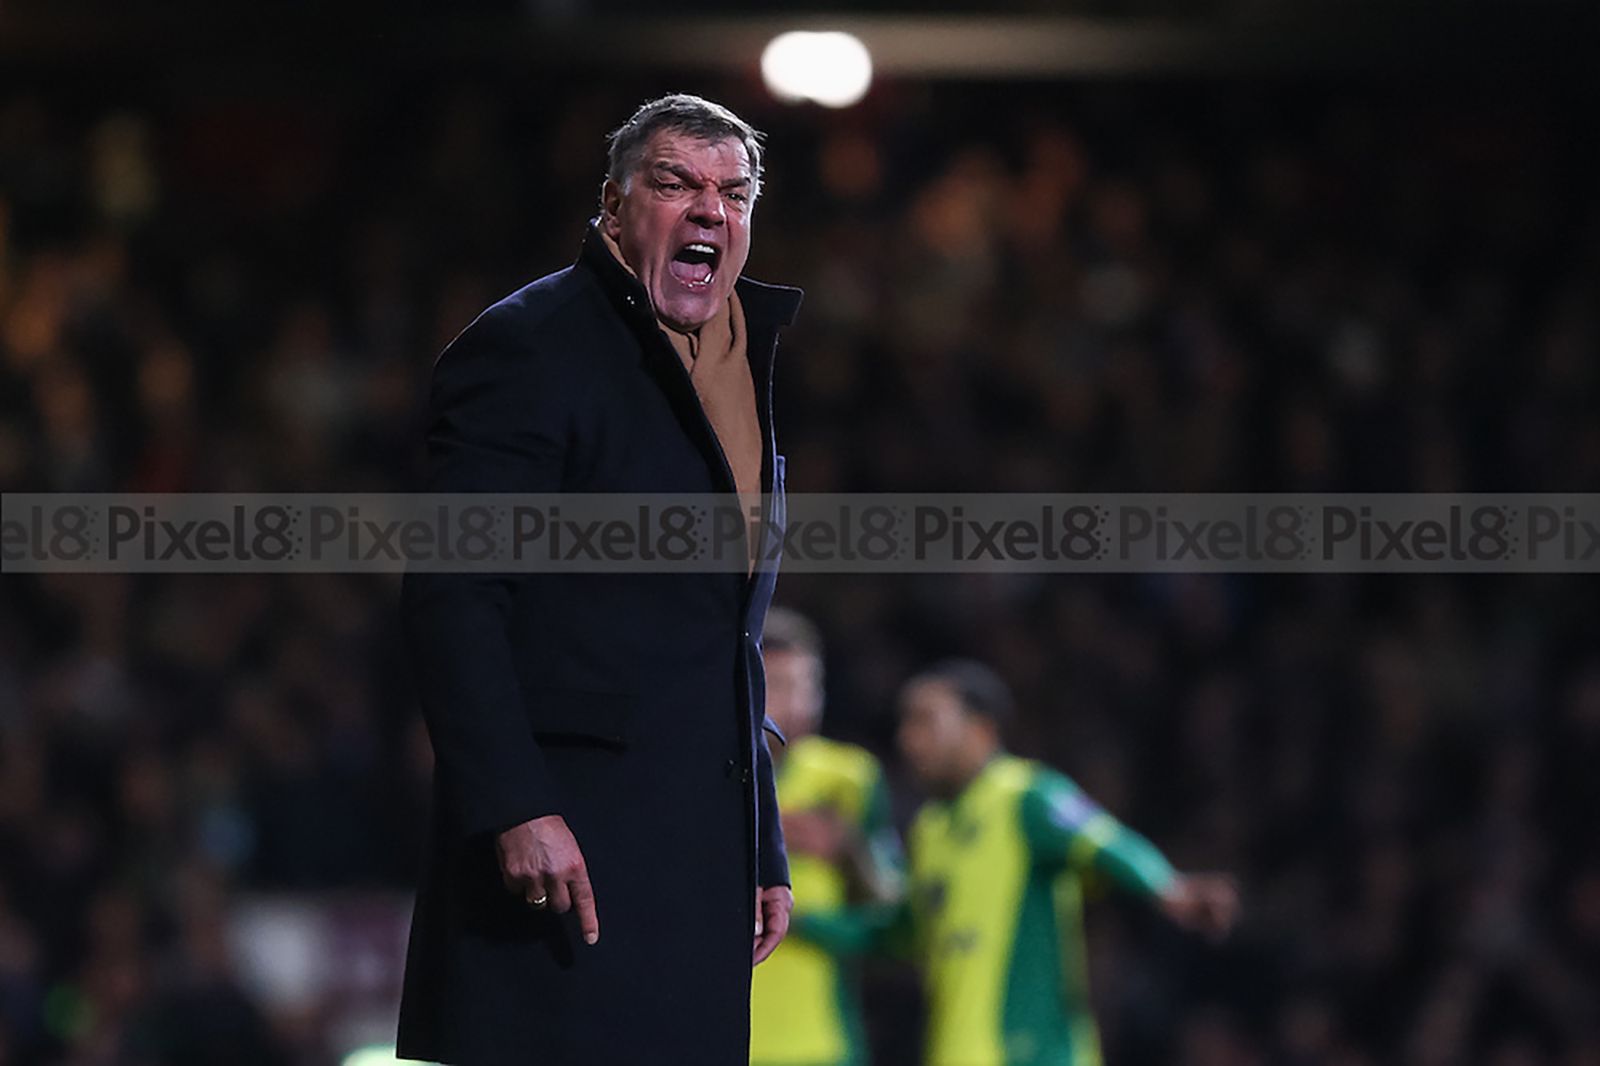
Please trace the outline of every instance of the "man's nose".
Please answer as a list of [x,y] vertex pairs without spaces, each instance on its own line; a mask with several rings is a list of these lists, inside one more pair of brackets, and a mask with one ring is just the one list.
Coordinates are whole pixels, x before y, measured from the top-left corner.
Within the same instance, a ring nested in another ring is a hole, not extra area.
[[699,190],[691,206],[690,220],[698,224],[713,227],[724,224],[726,220],[726,210],[720,190],[708,185]]

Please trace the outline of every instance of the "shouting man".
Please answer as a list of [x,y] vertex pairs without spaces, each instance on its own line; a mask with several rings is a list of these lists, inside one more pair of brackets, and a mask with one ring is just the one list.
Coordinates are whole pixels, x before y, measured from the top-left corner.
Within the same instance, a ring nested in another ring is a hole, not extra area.
[[[760,642],[776,565],[763,562],[742,573],[408,573],[401,607],[436,763],[433,825],[412,930],[400,1024],[400,1055],[468,1066],[669,1063],[742,1066],[748,1059],[750,971],[783,939],[793,904],[768,748]],[[775,450],[769,389],[779,329],[793,321],[801,292],[742,278],[762,175],[760,136],[729,109],[691,95],[652,100],[612,134],[600,206],[575,265],[538,280],[485,310],[438,358],[432,381],[427,490],[454,493],[735,493],[748,513],[765,499],[772,528],[782,520],[783,458]]]

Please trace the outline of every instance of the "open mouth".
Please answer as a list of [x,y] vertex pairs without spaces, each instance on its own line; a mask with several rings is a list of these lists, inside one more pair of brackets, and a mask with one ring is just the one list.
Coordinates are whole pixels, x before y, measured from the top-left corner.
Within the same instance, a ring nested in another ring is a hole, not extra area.
[[715,246],[702,242],[691,242],[681,247],[669,264],[669,271],[676,280],[691,290],[699,290],[709,287],[714,277],[721,253]]

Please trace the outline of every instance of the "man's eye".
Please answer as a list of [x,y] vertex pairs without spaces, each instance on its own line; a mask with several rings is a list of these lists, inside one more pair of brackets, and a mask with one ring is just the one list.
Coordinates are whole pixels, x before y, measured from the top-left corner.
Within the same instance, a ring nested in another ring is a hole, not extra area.
[[663,182],[658,186],[664,191],[681,191],[684,187],[681,183],[675,182]]
[[748,194],[741,192],[732,192],[728,194],[730,199],[741,204],[748,202]]

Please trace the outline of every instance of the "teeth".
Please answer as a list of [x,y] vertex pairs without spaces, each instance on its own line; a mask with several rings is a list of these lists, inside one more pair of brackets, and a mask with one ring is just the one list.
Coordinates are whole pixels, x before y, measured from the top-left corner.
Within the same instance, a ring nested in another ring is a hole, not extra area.
[[716,251],[714,247],[704,243],[691,243],[686,246],[686,250],[690,250],[715,255]]

